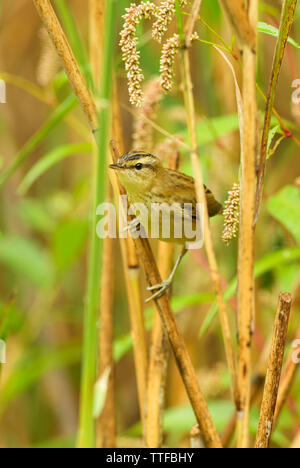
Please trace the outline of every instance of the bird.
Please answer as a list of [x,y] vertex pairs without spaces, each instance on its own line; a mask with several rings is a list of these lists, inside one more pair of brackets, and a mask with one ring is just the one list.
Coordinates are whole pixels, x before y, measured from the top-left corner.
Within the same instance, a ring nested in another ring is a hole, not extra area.
[[[135,150],[126,153],[115,163],[108,166],[117,172],[120,181],[126,191],[130,207],[134,207],[136,217],[127,227],[132,231],[137,231],[137,227],[141,224],[147,236],[157,238],[163,241],[176,243],[182,246],[181,252],[168,279],[157,285],[146,288],[150,291],[156,291],[146,302],[162,296],[171,285],[176,271],[181,261],[188,249],[188,244],[198,239],[201,225],[200,213],[196,195],[195,182],[193,178],[178,171],[164,167],[160,158],[148,152],[140,150]],[[211,191],[204,185],[209,218],[222,213],[223,209],[222,204],[217,201]],[[164,219],[168,219],[169,227],[164,223]]]

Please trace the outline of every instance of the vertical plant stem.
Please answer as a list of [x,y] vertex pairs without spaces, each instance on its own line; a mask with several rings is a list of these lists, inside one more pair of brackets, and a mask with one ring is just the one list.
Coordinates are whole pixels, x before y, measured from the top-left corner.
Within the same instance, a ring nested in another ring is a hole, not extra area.
[[78,443],[79,447],[87,447],[94,446],[94,424],[92,412],[93,408],[93,392],[95,379],[97,352],[97,337],[96,333],[97,325],[97,312],[99,307],[101,264],[101,258],[103,242],[97,235],[96,230],[97,219],[96,218],[96,210],[99,204],[104,202],[106,189],[105,176],[107,169],[107,153],[110,130],[110,99],[112,88],[111,80],[114,48],[114,42],[112,39],[114,35],[115,14],[116,0],[111,0],[107,5],[105,22],[106,26],[103,41],[104,48],[102,70],[102,79],[100,95],[100,102],[102,102],[99,111],[99,121],[97,139],[98,152],[95,163],[94,173],[95,177],[93,191],[93,202],[91,228],[91,236],[89,252],[89,265],[88,274],[87,295],[84,316],[84,332],[83,355],[81,384],[79,426]]
[[250,23],[244,1],[230,0],[221,0],[221,3],[226,11],[233,26],[237,32],[239,38],[242,44],[247,44],[255,50],[256,44],[256,37],[255,30]]
[[92,72],[94,79],[94,83],[100,83],[101,71],[101,65],[103,61],[103,49],[101,46],[103,38],[104,22],[105,9],[107,0],[89,0],[89,9],[90,45],[90,57]]
[[[245,44],[243,48],[244,65],[243,70],[243,111],[245,124],[243,133],[241,165],[242,170],[241,182],[240,223],[238,263],[238,331],[239,343],[237,395],[237,409],[238,413],[237,430],[237,447],[247,449],[249,441],[249,420],[251,385],[251,347],[254,312],[254,229],[255,195],[255,179],[257,135],[257,108],[256,85],[256,51],[251,45]],[[258,0],[248,0],[248,13],[249,21],[254,30],[257,31]]]
[[282,63],[288,38],[292,24],[293,24],[297,1],[298,0],[284,0],[283,2],[279,33],[275,50],[267,99],[263,131],[260,156],[257,178],[256,207],[256,220],[257,222],[262,197],[266,163],[267,155],[268,141],[275,98],[276,91]]
[[268,448],[271,437],[273,426],[275,409],[282,367],[289,320],[292,301],[291,293],[280,293],[279,300],[274,329],[268,366],[261,409],[258,429],[255,446],[257,448]]
[[[104,373],[109,369],[109,376],[106,393],[106,397],[103,408],[97,422],[97,447],[110,448],[116,446],[116,419],[115,410],[114,377],[113,342],[114,329],[113,322],[113,304],[114,290],[113,286],[114,268],[114,240],[108,236],[103,242],[102,264],[101,287],[100,313],[99,350],[98,378],[101,379]],[[96,93],[100,86],[102,74],[104,33],[103,26],[104,11],[106,0],[90,0],[90,59],[93,75],[93,79]],[[112,202],[112,188],[110,184],[108,186],[107,201]]]
[[[110,370],[105,401],[103,408],[97,422],[97,446],[104,448],[111,448],[116,446],[116,432],[115,409],[114,380],[113,340],[113,307],[114,289],[113,285],[114,273],[114,258],[115,240],[109,237],[103,240],[102,266],[101,289],[100,312],[99,349],[99,356],[98,375],[100,379],[108,368]],[[107,200],[112,202],[111,186],[110,186]]]
[[[149,367],[147,385],[147,403],[146,426],[146,439],[147,447],[152,448],[157,448],[161,446],[162,440],[162,434],[163,412],[165,400],[165,390],[166,378],[169,354],[169,346],[167,338],[164,332],[158,311],[156,309],[154,317],[151,341],[151,351],[149,363]],[[172,269],[172,265],[174,252],[174,244],[160,242],[159,246],[158,257],[160,260],[160,265],[159,270],[162,278],[168,278]],[[168,167],[174,170],[178,169],[179,156],[177,152],[169,157]]]
[[[231,334],[228,314],[223,296],[220,275],[218,269],[216,257],[214,250],[212,237],[209,220],[206,200],[203,179],[197,147],[197,140],[196,119],[195,106],[193,92],[193,87],[191,75],[189,51],[185,46],[182,55],[182,72],[184,84],[184,97],[190,141],[190,145],[193,149],[191,153],[191,158],[196,188],[197,201],[204,206],[205,246],[207,256],[210,268],[210,272],[217,296],[221,324],[227,360],[231,377],[232,390],[232,394],[235,395],[236,381],[236,365],[235,356]],[[178,0],[176,6],[179,32],[181,37],[184,36],[183,30],[181,9]]]

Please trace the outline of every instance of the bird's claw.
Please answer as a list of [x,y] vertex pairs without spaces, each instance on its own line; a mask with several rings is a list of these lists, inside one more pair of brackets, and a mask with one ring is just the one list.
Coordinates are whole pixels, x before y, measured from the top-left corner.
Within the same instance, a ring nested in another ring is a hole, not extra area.
[[153,300],[154,299],[160,298],[170,287],[171,286],[171,282],[167,280],[168,281],[164,281],[160,284],[159,284],[152,286],[147,287],[148,292],[149,291],[153,291],[157,290],[157,292],[155,293],[145,301],[147,303]]

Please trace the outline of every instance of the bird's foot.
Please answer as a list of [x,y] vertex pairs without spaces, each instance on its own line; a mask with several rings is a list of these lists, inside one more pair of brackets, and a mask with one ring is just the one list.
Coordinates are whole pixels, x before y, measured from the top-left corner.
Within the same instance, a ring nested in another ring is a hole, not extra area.
[[164,281],[160,284],[148,287],[147,288],[148,291],[153,291],[157,290],[152,296],[145,301],[147,303],[155,299],[159,298],[170,288],[172,281],[168,280]]

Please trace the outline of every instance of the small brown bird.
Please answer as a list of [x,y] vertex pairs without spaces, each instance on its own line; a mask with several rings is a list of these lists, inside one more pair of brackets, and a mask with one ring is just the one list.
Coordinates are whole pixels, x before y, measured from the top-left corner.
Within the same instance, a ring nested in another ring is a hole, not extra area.
[[[194,179],[177,171],[165,168],[159,158],[149,153],[141,151],[133,151],[123,155],[116,164],[111,164],[110,168],[118,171],[119,178],[127,193],[129,204],[138,207],[136,216],[138,221],[149,234],[156,231],[156,237],[163,241],[177,243],[183,245],[183,249],[177,260],[169,279],[148,289],[157,292],[146,301],[161,296],[171,285],[176,269],[187,250],[186,244],[194,241],[197,236],[197,229],[199,218],[199,210],[197,210],[197,203]],[[205,190],[209,216],[212,217],[222,212],[222,205],[214,197],[210,190],[204,185]],[[187,220],[190,224],[190,231],[195,233],[193,238],[186,236],[186,231],[183,227]],[[166,236],[163,220],[165,214],[168,218],[170,226]],[[138,222],[133,222],[130,228],[136,228]],[[175,235],[181,231],[181,235]]]

